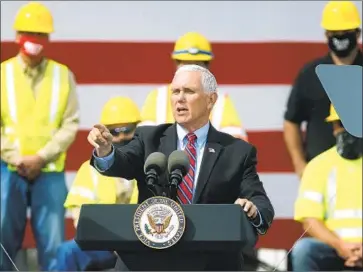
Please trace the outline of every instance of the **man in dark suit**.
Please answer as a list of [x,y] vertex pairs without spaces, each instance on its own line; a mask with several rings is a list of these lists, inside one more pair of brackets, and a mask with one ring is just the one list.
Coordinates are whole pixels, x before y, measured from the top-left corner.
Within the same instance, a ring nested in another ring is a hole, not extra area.
[[[260,234],[265,234],[270,226],[274,216],[274,210],[256,171],[256,148],[247,142],[216,130],[209,122],[210,113],[217,99],[217,84],[214,76],[208,69],[195,65],[184,65],[177,70],[171,85],[172,91],[171,102],[175,123],[149,127],[145,126],[138,128],[132,141],[128,144],[119,148],[112,146],[112,136],[105,126],[95,125],[89,134],[88,140],[95,148],[90,163],[103,175],[138,180],[139,203],[152,196],[145,183],[145,175],[143,169],[146,158],[152,153],[159,151],[169,156],[171,152],[177,149],[185,150],[189,156],[190,170],[178,188],[178,201],[184,204],[192,203],[199,204],[239,204],[247,214],[256,230]],[[224,256],[224,259],[219,258],[211,260],[206,270],[241,270],[241,264],[239,259]]]

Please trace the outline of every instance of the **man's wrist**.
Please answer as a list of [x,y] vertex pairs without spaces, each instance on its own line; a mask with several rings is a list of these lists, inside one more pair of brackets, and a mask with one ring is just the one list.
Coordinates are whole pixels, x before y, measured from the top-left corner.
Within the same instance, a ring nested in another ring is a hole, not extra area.
[[99,158],[103,158],[108,156],[112,153],[113,149],[113,147],[114,146],[110,145],[109,150],[107,150],[101,151],[101,150],[96,148],[96,156]]

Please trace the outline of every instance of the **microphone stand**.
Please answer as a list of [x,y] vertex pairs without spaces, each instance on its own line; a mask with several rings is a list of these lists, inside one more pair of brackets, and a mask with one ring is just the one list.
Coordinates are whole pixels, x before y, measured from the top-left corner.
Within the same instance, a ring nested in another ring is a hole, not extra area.
[[176,200],[177,192],[178,187],[181,182],[183,177],[182,172],[180,169],[175,169],[170,173],[169,180],[169,184],[170,198],[174,200]]
[[156,189],[156,185],[158,181],[158,177],[159,178],[156,171],[154,169],[150,169],[146,174],[146,184],[149,190],[152,192],[153,196],[157,196],[158,194]]

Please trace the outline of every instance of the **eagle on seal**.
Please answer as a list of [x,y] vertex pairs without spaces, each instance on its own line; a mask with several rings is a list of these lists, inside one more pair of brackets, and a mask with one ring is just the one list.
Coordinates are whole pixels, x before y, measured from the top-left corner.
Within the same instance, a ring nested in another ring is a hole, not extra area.
[[148,221],[151,227],[154,231],[152,231],[152,234],[158,233],[156,234],[166,233],[165,229],[166,230],[170,224],[172,216],[172,214],[166,217],[161,223],[157,223],[155,222],[153,217],[149,214],[148,215]]

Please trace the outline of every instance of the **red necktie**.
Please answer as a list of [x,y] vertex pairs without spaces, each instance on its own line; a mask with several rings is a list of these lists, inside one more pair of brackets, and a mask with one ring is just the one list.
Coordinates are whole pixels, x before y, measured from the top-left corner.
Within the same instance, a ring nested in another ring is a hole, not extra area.
[[189,171],[185,177],[183,179],[180,185],[179,184],[179,189],[177,193],[177,198],[180,204],[190,204],[192,203],[193,193],[193,188],[195,175],[196,163],[196,159],[197,155],[196,148],[195,144],[197,137],[194,133],[190,133],[186,135],[188,142],[184,151],[186,152],[189,158],[190,166]]

